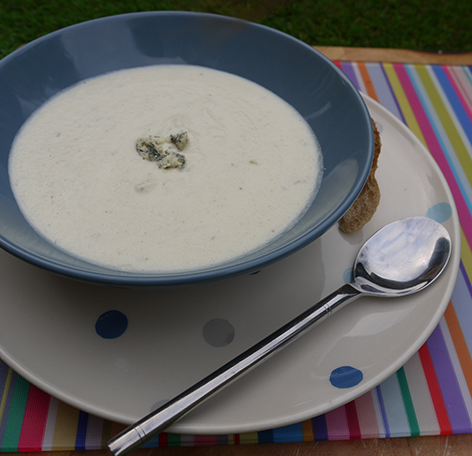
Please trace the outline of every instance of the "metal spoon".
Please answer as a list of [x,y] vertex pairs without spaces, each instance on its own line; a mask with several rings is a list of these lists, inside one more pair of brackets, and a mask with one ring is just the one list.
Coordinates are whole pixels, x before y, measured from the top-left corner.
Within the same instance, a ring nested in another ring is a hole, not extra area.
[[451,255],[451,240],[447,231],[443,226],[429,218],[419,217],[411,217],[394,222],[384,227],[370,238],[359,251],[354,268],[354,279],[350,284],[346,284],[275,332],[219,369],[122,432],[106,443],[113,456],[119,456],[129,453],[168,427],[206,399],[278,351],[336,311],[361,296],[394,297],[405,296],[422,290],[437,278],[445,268]]

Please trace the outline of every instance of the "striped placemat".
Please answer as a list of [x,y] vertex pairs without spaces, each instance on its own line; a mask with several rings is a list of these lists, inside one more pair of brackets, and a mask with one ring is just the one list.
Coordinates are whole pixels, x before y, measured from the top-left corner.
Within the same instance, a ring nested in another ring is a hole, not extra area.
[[[287,442],[432,435],[472,432],[472,289],[470,279],[472,275],[472,67],[352,62],[336,62],[360,90],[379,102],[405,123],[427,147],[445,175],[456,202],[462,229],[462,247],[459,277],[449,306],[439,325],[425,344],[402,368],[376,388],[342,407],[304,422],[272,430],[242,434],[211,436],[182,435],[163,433],[145,446],[152,447],[167,446],[222,445],[253,443]],[[109,438],[121,430],[122,426],[77,410],[41,391],[0,362],[0,451],[35,451],[101,449]]]

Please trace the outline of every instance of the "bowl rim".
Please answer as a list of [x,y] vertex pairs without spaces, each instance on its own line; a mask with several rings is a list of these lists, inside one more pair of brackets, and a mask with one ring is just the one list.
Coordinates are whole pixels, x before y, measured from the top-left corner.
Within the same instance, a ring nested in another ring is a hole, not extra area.
[[314,54],[333,70],[352,91],[363,112],[370,130],[369,139],[370,143],[367,151],[368,157],[364,168],[359,170],[359,179],[344,201],[324,220],[315,228],[288,244],[254,259],[227,266],[217,266],[213,269],[207,269],[199,271],[180,271],[165,273],[125,272],[109,268],[107,273],[87,270],[72,266],[66,266],[56,261],[41,257],[22,248],[0,235],[0,247],[15,256],[31,264],[56,274],[89,283],[125,288],[168,287],[210,282],[244,274],[254,273],[265,267],[290,255],[308,245],[336,224],[357,198],[365,184],[371,169],[374,151],[373,128],[370,121],[370,116],[365,102],[355,85],[337,65],[312,46],[282,31],[260,24],[238,18],[210,13],[182,11],[144,11],[140,12],[125,13],[97,18],[70,25],[37,38],[23,45],[0,60],[0,69],[10,61],[42,43],[62,34],[103,22],[125,21],[136,17],[159,17],[172,16],[209,17],[221,21],[245,23],[247,26],[262,30],[266,33],[272,33],[307,49]]

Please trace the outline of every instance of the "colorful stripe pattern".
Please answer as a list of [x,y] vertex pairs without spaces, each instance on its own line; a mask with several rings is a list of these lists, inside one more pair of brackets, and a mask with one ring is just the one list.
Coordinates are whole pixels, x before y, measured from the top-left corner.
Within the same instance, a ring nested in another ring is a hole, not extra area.
[[[210,436],[179,435],[163,433],[145,446],[149,447],[215,445],[231,445],[251,443],[334,440],[446,434],[472,432],[472,253],[472,67],[391,64],[387,63],[335,62],[360,90],[379,102],[405,123],[427,147],[441,168],[451,189],[458,209],[462,230],[462,251],[459,277],[449,306],[442,320],[426,343],[399,371],[368,393],[338,409],[304,422],[272,430],[242,434]],[[0,451],[29,451],[101,449],[109,438],[121,430],[122,426],[79,411],[42,392],[0,362]]]

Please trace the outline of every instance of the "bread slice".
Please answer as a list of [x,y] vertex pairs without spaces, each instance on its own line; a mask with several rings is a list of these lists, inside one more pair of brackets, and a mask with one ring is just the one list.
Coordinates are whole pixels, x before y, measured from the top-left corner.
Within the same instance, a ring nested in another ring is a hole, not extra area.
[[378,207],[380,200],[380,191],[378,183],[375,177],[375,173],[378,166],[378,159],[381,149],[381,144],[380,135],[374,120],[372,120],[374,131],[374,137],[375,145],[373,163],[367,180],[361,192],[358,197],[350,208],[341,219],[339,223],[340,230],[347,233],[360,230],[365,224],[371,220]]

